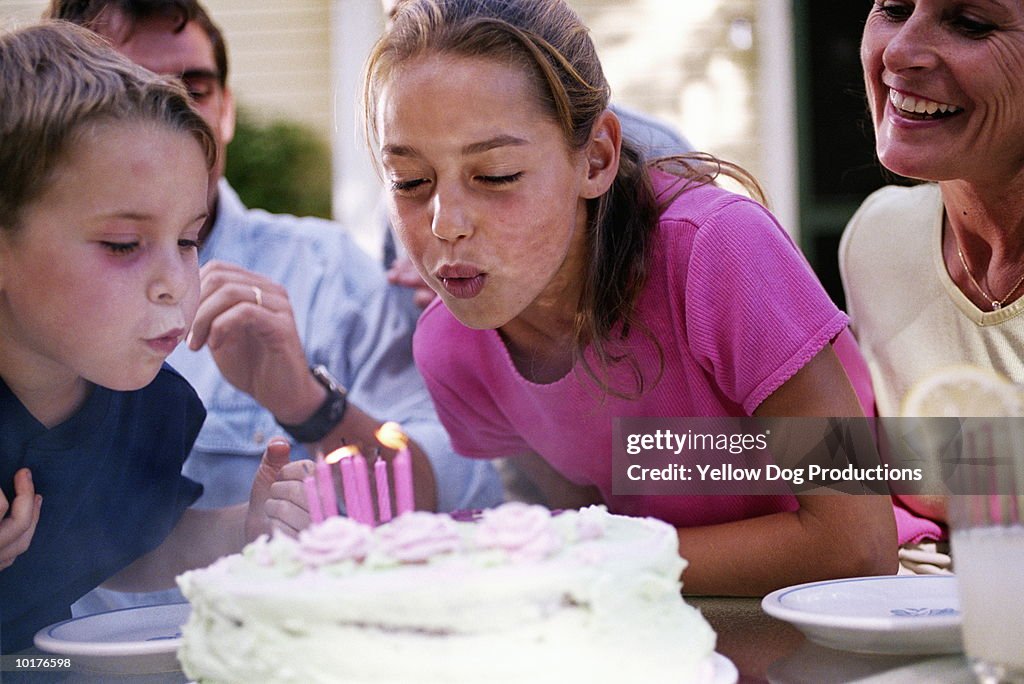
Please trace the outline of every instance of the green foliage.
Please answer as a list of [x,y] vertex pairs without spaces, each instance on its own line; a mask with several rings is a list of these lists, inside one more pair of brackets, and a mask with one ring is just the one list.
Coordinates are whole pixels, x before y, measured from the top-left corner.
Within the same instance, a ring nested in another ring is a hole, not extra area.
[[310,128],[292,121],[278,120],[267,123],[257,123],[249,113],[239,109],[234,139],[228,147],[225,176],[248,207],[264,209],[273,213],[287,213],[303,216],[331,217],[331,155],[328,143]]

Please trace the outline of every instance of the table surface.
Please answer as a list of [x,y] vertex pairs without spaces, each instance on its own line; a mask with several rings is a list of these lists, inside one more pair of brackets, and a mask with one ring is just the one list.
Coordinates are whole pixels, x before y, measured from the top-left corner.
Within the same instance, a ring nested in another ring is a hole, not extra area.
[[[717,651],[732,661],[740,672],[739,683],[770,682],[774,684],[827,684],[843,682],[917,684],[975,684],[975,679],[963,655],[929,656],[876,656],[840,651],[812,644],[795,627],[767,615],[760,607],[760,598],[688,597],[686,601],[700,610],[718,634]],[[93,675],[79,672],[63,673],[21,673],[3,672],[3,684],[31,682],[94,684],[111,682],[110,675]],[[188,681],[181,672],[149,675],[117,676],[116,681],[125,684],[181,684]]]
[[760,607],[760,598],[688,597],[687,601],[699,609],[718,634],[717,651],[731,660],[740,672],[740,682],[770,682],[780,684],[825,684],[845,682],[856,682],[974,684],[976,680],[963,655],[923,656],[887,656],[860,654],[831,649],[811,643],[795,627],[767,615]]

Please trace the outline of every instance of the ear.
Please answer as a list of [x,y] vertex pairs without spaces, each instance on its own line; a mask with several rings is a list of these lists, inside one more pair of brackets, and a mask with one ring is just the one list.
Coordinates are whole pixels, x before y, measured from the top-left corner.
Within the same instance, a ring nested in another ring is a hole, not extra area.
[[618,174],[621,143],[621,125],[616,115],[607,108],[596,120],[592,129],[590,139],[584,151],[587,167],[587,176],[584,182],[581,195],[588,200],[598,197],[608,191]]

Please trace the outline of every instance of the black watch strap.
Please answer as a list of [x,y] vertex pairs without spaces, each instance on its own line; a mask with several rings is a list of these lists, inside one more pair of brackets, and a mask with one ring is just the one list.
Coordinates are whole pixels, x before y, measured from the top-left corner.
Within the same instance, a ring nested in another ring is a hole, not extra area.
[[348,405],[346,391],[323,365],[311,366],[310,370],[314,377],[327,391],[327,396],[324,401],[309,419],[300,424],[290,425],[278,422],[280,426],[296,440],[301,443],[312,443],[320,441],[343,419]]

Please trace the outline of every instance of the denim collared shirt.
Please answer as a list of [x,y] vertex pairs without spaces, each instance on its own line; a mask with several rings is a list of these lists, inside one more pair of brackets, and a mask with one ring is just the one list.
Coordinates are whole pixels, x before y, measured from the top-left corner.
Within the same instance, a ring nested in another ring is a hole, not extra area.
[[[423,382],[413,364],[411,348],[412,322],[404,290],[387,284],[380,264],[359,248],[339,224],[315,218],[300,218],[247,209],[226,181],[220,181],[217,220],[199,255],[201,264],[214,260],[230,262],[264,275],[286,288],[309,364],[323,364],[347,388],[349,401],[377,419],[397,421],[429,456],[436,474],[439,510],[486,507],[498,503],[502,497],[501,482],[492,464],[463,458],[454,453]],[[187,476],[204,484],[205,491],[197,505],[206,508],[248,501],[252,480],[269,437],[287,436],[272,415],[252,398],[223,379],[207,348],[194,352],[182,344],[167,360],[195,387],[209,414],[183,471]],[[293,444],[293,458],[309,457],[303,445]]]

